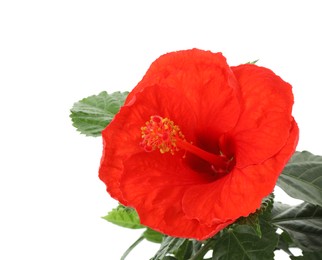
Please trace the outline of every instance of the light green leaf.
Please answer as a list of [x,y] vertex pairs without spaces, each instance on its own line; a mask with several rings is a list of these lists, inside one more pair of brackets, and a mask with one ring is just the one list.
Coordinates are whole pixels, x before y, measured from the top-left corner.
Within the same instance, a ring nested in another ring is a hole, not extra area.
[[272,260],[274,256],[274,250],[278,242],[278,237],[275,229],[269,223],[265,221],[261,221],[261,227],[262,237],[260,238],[255,234],[251,227],[244,225],[238,225],[235,227],[230,227],[224,230],[222,236],[215,240],[215,244],[213,248],[213,260],[225,260],[236,259],[251,260],[255,259],[268,260]]
[[281,187],[288,195],[297,199],[303,200],[312,204],[322,206],[322,156],[317,156],[310,153],[306,151],[302,152],[296,152],[291,159],[284,169],[278,180],[277,185]]
[[138,215],[136,211],[134,209],[125,207],[121,205],[109,212],[107,216],[103,217],[102,218],[116,225],[132,229],[137,229],[144,228],[144,226],[140,224],[140,220]]
[[116,92],[109,94],[104,91],[98,95],[94,95],[83,99],[73,105],[70,116],[72,120],[74,127],[83,134],[96,137],[101,135],[101,131],[108,125],[123,104],[129,92]]
[[275,203],[272,213],[272,224],[284,230],[289,234],[295,245],[302,249],[307,251],[316,250],[320,250],[322,247],[322,208],[305,202],[296,206],[291,206],[280,203]]
[[246,64],[255,64],[260,60],[258,59],[256,60],[247,62]]
[[149,228],[148,228],[144,231],[143,236],[144,238],[151,242],[157,243],[161,243],[163,239],[164,235],[163,234]]

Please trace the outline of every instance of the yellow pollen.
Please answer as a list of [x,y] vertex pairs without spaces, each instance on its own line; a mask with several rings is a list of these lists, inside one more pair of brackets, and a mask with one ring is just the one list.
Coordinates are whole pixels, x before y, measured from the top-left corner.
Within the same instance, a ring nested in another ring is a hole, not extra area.
[[149,152],[154,151],[158,149],[162,154],[168,152],[174,155],[174,152],[180,150],[177,146],[177,141],[180,140],[185,141],[184,136],[180,130],[179,126],[175,125],[174,122],[167,118],[163,118],[157,115],[153,115],[155,116],[151,116],[149,121],[147,121],[145,126],[141,127],[142,136],[142,140],[141,144],[145,151]]

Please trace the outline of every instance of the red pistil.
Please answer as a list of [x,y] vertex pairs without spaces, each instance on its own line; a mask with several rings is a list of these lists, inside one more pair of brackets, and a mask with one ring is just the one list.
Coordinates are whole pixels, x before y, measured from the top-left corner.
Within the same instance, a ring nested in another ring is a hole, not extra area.
[[210,163],[211,165],[215,166],[214,168],[218,169],[216,168],[222,169],[227,167],[227,159],[225,156],[213,154],[214,153],[210,153],[190,143],[179,139],[178,141],[177,139],[177,145],[178,147],[187,151]]

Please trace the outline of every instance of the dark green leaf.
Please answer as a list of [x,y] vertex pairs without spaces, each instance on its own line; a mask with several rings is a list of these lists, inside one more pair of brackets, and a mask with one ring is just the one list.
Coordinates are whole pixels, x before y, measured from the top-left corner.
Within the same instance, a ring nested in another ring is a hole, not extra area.
[[144,238],[151,242],[157,243],[161,243],[163,239],[164,235],[163,234],[149,228],[147,228],[144,232],[143,234]]
[[192,244],[192,255],[194,255],[199,251],[203,244],[201,241],[195,240],[191,240]]
[[295,247],[296,247],[294,243],[289,234],[285,231],[284,231],[279,235],[278,246],[277,244],[277,249],[280,249],[287,253],[287,254],[292,255],[292,251],[291,253],[290,248]]
[[[188,259],[191,260],[202,260],[206,259],[203,257],[212,249],[215,242],[215,240],[214,238],[210,238],[202,243],[198,241],[192,241],[192,257]],[[219,234],[218,236],[220,236]],[[207,259],[209,259],[208,257]]]
[[[291,256],[291,259],[294,260],[321,260],[322,258],[322,251],[318,251],[319,252],[303,252],[303,256],[299,256],[295,257],[296,256]],[[321,250],[321,248],[319,249]]]
[[183,260],[190,259],[190,258],[192,254],[192,241],[186,239],[182,245],[176,250],[173,253],[177,260]]
[[296,152],[291,159],[284,169],[278,180],[277,185],[279,186],[290,196],[313,204],[322,206],[322,156],[317,156],[310,153],[306,151],[302,152]]
[[230,227],[226,229],[223,233],[221,237],[215,240],[215,244],[213,250],[213,260],[225,260],[236,259],[251,260],[255,259],[266,260],[272,260],[274,256],[274,250],[278,242],[278,237],[275,229],[269,223],[265,221],[261,221],[261,225],[262,237],[260,238],[255,234],[251,227],[244,225],[239,225]]
[[237,220],[236,224],[239,225],[246,225],[249,227],[242,227],[244,226],[237,227],[241,230],[244,229],[243,233],[244,232],[245,232],[256,235],[260,238],[261,238],[262,234],[260,224],[260,218],[267,220],[269,220],[271,215],[271,211],[273,206],[274,198],[274,194],[270,194],[270,195],[264,198],[262,202],[261,206],[256,212],[251,214],[247,217],[242,217]]
[[134,209],[125,207],[121,205],[109,212],[107,216],[103,217],[102,218],[110,222],[119,226],[134,229],[138,229],[143,228],[145,227],[140,224],[140,221],[137,213]]
[[262,215],[265,220],[266,218],[266,220],[271,218],[271,212],[273,208],[274,202],[274,197],[275,197],[274,193],[271,193],[271,194],[264,198],[263,198],[261,206],[259,210],[261,215]]
[[109,94],[104,91],[98,95],[94,95],[83,99],[73,105],[70,116],[72,120],[74,127],[83,134],[90,136],[100,136],[102,131],[110,122],[123,104],[129,92],[116,92]]
[[177,253],[180,248],[180,247],[185,246],[185,243],[187,243],[187,240],[185,239],[171,237],[167,236],[166,238],[165,236],[160,247],[156,254],[151,260],[163,260],[166,256],[172,254],[174,257],[175,255],[173,254]]
[[[244,228],[245,232],[249,233],[256,235],[260,238],[262,235],[259,220],[259,218],[257,214],[252,214],[248,216],[249,217],[239,219],[237,223],[242,226],[239,228],[243,229]],[[243,227],[242,225],[246,225],[247,227]]]
[[295,244],[300,248],[307,251],[316,250],[320,250],[322,247],[322,208],[305,202],[301,204],[296,206],[291,206],[279,203],[275,203],[272,213],[272,224],[286,231],[290,236]]

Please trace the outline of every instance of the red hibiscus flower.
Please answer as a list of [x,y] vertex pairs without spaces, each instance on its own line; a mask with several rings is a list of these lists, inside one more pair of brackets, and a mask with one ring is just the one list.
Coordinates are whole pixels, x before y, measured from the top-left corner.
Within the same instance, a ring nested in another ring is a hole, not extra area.
[[194,238],[200,240],[210,237],[240,217],[247,216],[259,208],[263,198],[272,192],[279,175],[295,149],[298,139],[298,128],[291,114],[293,102],[292,87],[268,69],[251,64],[229,67],[221,53],[215,53],[195,49],[164,54],[153,63],[142,80],[129,95],[124,106],[102,133],[104,145],[99,175],[111,196],[125,205],[136,209],[143,224],[168,235],[176,237]]

